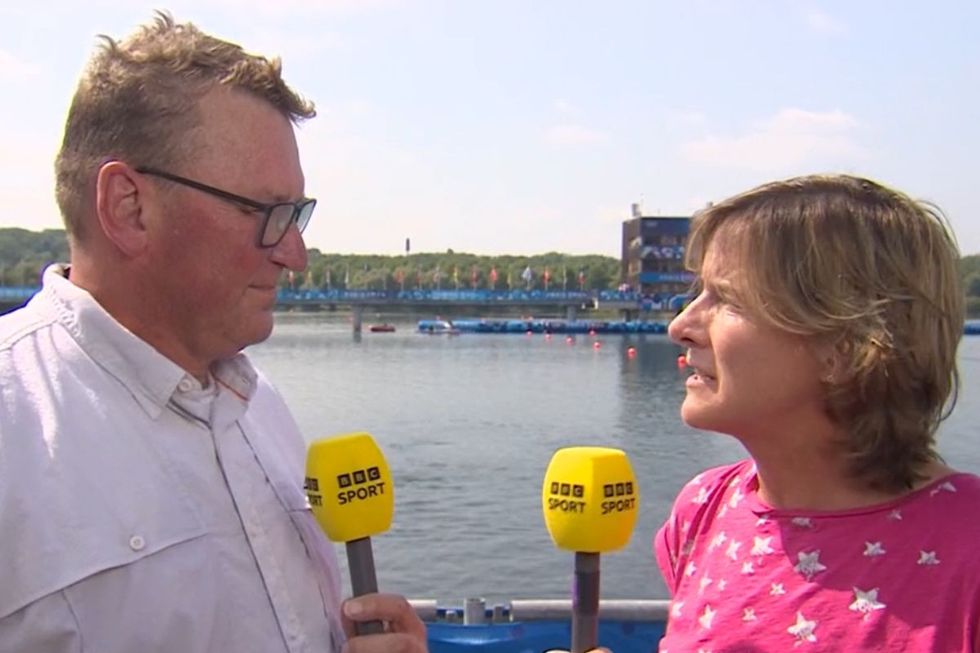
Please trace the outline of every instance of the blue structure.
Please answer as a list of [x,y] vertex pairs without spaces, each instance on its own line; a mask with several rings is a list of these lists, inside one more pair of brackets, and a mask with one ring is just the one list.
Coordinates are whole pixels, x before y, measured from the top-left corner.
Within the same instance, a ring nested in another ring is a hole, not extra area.
[[[413,607],[426,624],[430,650],[434,653],[538,653],[552,649],[569,649],[571,637],[572,601],[557,599],[522,599],[488,607],[483,599],[474,598],[465,600],[463,607],[441,607],[433,600],[411,600]],[[598,643],[618,653],[651,653],[656,651],[665,629],[670,602],[663,599],[634,600],[626,599],[602,599],[599,606],[598,625]]]
[[[539,319],[457,319],[451,321],[451,326],[459,332],[470,333],[523,334],[527,333],[544,334],[607,334],[650,333],[659,334],[666,333],[667,326],[665,322]],[[421,333],[444,332],[439,326],[447,323],[443,320],[419,320],[417,330]]]
[[[568,650],[571,638],[569,621],[549,620],[491,624],[469,625],[441,623],[427,623],[429,649],[433,653],[538,653],[555,648]],[[617,653],[655,653],[665,628],[664,622],[599,621],[599,644]]]

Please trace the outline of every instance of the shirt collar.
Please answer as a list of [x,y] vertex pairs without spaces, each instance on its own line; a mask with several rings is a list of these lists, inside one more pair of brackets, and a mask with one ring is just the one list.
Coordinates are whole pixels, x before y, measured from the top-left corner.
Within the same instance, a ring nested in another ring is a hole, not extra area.
[[[45,269],[42,279],[42,289],[32,301],[37,307],[51,311],[56,321],[63,326],[86,354],[129,389],[135,399],[152,418],[157,418],[176,391],[200,388],[200,384],[183,369],[130,331],[111,316],[88,292],[68,281],[66,265],[54,264]],[[227,389],[245,406],[257,387],[256,372],[244,354],[240,353],[230,359],[217,362],[212,368],[211,374],[222,390]]]

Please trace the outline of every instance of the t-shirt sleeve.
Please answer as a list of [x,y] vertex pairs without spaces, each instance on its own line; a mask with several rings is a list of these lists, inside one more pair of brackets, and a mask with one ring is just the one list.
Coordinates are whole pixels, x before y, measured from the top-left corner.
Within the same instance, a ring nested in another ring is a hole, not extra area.
[[696,526],[704,516],[704,508],[713,494],[724,490],[724,482],[731,474],[740,469],[742,465],[727,465],[710,469],[696,476],[681,489],[674,502],[670,515],[655,536],[653,546],[657,563],[669,591],[673,596],[685,564],[688,548],[685,546],[696,530]]
[[654,539],[654,554],[663,579],[672,596],[676,586],[676,571],[677,555],[676,528],[675,519],[673,513],[657,532]]

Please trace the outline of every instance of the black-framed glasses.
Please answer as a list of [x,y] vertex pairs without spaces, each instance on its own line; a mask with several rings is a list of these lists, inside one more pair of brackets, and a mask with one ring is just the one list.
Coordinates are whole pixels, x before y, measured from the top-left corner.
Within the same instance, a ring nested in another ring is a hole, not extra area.
[[150,167],[137,167],[136,172],[161,178],[255,210],[263,216],[263,221],[258,238],[258,247],[269,248],[278,245],[285,236],[291,226],[294,222],[301,234],[309,223],[317,201],[312,198],[305,198],[295,202],[280,202],[269,204],[260,202],[183,177]]

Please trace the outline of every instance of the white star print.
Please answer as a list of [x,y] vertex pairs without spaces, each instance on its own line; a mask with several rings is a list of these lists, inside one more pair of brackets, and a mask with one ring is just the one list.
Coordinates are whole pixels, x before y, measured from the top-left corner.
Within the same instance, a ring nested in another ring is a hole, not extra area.
[[863,555],[867,557],[873,557],[883,555],[887,552],[885,550],[882,546],[882,542],[865,542],[866,547]]
[[742,620],[746,622],[758,620],[755,614],[753,608],[746,608],[743,612]]
[[756,525],[758,527],[763,526],[769,523],[769,519],[767,517],[763,516],[757,520]]
[[803,641],[813,642],[817,641],[814,631],[817,625],[816,621],[808,621],[801,612],[797,612],[797,619],[795,624],[786,630],[797,638],[797,645]]
[[720,532],[713,538],[709,545],[708,550],[711,551],[716,548],[722,545],[728,539],[726,534],[724,532]]
[[689,561],[685,568],[684,575],[688,577],[693,576],[697,569],[695,564],[693,561]]
[[898,521],[902,520],[902,515],[901,510],[895,509],[890,512],[887,519],[894,521]]
[[687,519],[682,525],[682,533],[686,534],[687,533],[688,533],[691,527],[691,522]]
[[737,475],[731,479],[728,485],[728,487],[734,487],[740,483],[740,477]]
[[736,488],[729,501],[728,504],[732,509],[737,508],[738,504],[744,499],[744,496],[740,489],[741,488]]
[[792,523],[797,527],[802,528],[809,529],[813,527],[813,524],[811,519],[807,517],[797,517],[792,519]]
[[726,556],[730,558],[731,560],[736,561],[737,559],[738,550],[742,543],[737,541],[733,540],[730,542],[726,552]]
[[703,477],[703,473],[699,473],[692,479],[691,484],[696,485],[700,485],[702,481]]
[[699,618],[699,622],[703,628],[710,629],[712,624],[713,619],[716,611],[712,610],[711,605],[706,605],[703,614]]
[[719,581],[717,585],[719,592],[724,591],[727,586],[727,580],[723,579]]
[[728,508],[728,506],[723,504],[720,509],[718,515],[719,517],[723,517],[727,514]]
[[704,592],[704,591],[714,580],[707,576],[703,576],[699,582],[699,594]]
[[754,574],[754,567],[752,562],[750,561],[743,563],[743,564],[740,572],[744,575],[749,575]]
[[772,536],[766,537],[761,537],[755,536],[751,555],[758,556],[771,554],[774,552],[770,544],[773,538]]
[[863,591],[856,587],[853,587],[855,599],[850,605],[848,609],[864,614],[866,619],[873,611],[884,609],[886,605],[878,601],[877,597],[879,588],[874,588],[867,591]]
[[689,555],[693,550],[696,543],[692,540],[687,540],[682,546],[681,551],[681,555]]
[[934,488],[930,492],[930,497],[935,496],[943,491],[951,492],[955,492],[957,491],[955,487],[952,483],[948,481]]
[[802,552],[797,553],[799,562],[794,566],[794,570],[804,576],[807,580],[811,580],[818,573],[827,569],[827,567],[819,562],[820,551],[816,550],[810,553]]
[[681,618],[681,610],[684,604],[685,603],[682,601],[672,603],[671,612],[672,617],[677,618]]
[[775,596],[784,595],[786,592],[784,588],[782,583],[772,583],[770,591],[770,595]]
[[926,565],[930,566],[935,565],[939,565],[940,563],[934,551],[928,552],[924,551],[920,551],[920,557],[916,564],[922,565]]
[[692,499],[692,503],[699,505],[702,505],[707,502],[708,497],[708,493],[707,488],[701,487],[697,495]]

